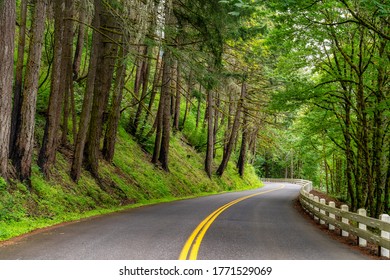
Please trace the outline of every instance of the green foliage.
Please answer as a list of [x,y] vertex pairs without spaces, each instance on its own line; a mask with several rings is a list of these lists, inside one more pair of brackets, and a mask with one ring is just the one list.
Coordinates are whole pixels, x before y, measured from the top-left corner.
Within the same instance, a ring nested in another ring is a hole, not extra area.
[[7,185],[7,184],[6,180],[2,177],[0,175],[0,190],[5,189]]

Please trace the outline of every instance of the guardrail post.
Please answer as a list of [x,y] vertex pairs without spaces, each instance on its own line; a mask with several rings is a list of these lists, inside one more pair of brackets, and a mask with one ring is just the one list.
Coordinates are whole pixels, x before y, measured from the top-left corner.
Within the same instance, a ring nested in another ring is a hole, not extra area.
[[[312,202],[314,199],[314,195],[313,194],[309,194],[309,197]],[[314,209],[314,206],[311,202],[309,206],[311,209]],[[310,214],[314,217],[313,213],[314,212],[310,211]]]
[[[318,196],[314,196],[314,200],[315,202],[319,202],[319,197]],[[319,221],[319,217],[317,217],[314,213],[314,220],[318,222]],[[319,208],[314,206],[314,210],[317,211],[319,211]]]
[[[342,211],[348,212],[349,210],[349,209],[348,205],[341,205],[341,207],[340,207]],[[349,235],[350,234],[346,231],[342,230],[341,233],[342,236],[344,237],[348,237]],[[345,218],[342,217],[342,223],[349,224],[349,219]]]
[[309,192],[313,189],[312,184],[312,182],[309,182],[308,189]]
[[[329,230],[335,230],[335,226],[329,223],[329,227],[328,225]],[[331,201],[329,202],[329,206],[335,208],[335,202]],[[329,213],[329,217],[333,219],[335,219],[335,214],[331,213]]]
[[[325,199],[321,198],[320,201],[320,203],[325,205],[326,203]],[[325,210],[322,210],[321,208],[320,213],[325,215],[326,214]],[[321,219],[320,220],[320,224],[324,225],[325,223],[325,221]]]
[[[359,242],[359,246],[362,247],[366,247],[367,245],[367,240],[364,239],[360,237],[358,237]],[[361,208],[362,209],[358,209],[357,213],[362,216],[366,216],[367,215],[367,211],[365,209]],[[358,224],[359,229],[366,230],[367,230],[367,226],[365,224],[361,223]]]
[[[390,250],[385,248],[381,247],[381,251],[380,255],[385,257],[390,258]],[[387,214],[384,214],[380,215],[380,220],[390,223],[390,216]],[[390,232],[387,232],[382,230],[381,233],[381,237],[383,238],[390,239]]]

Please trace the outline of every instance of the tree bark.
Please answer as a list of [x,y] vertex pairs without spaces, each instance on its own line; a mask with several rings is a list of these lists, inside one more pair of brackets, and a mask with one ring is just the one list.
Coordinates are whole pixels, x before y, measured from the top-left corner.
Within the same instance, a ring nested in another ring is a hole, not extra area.
[[[214,111],[214,125],[213,134],[214,132],[213,138],[214,142],[213,147],[214,145],[213,156],[213,160],[216,156],[216,154],[217,146],[216,148],[217,135],[219,128],[219,118],[220,112],[216,109]],[[220,101],[220,97],[219,93],[216,94],[215,103],[215,108],[221,108],[220,107],[221,103]]]
[[232,152],[234,143],[235,143],[237,135],[238,130],[240,125],[241,117],[241,113],[244,101],[246,97],[246,82],[243,82],[242,84],[240,100],[238,102],[237,106],[236,115],[233,123],[232,128],[230,135],[229,141],[223,155],[223,158],[221,163],[217,170],[217,175],[222,176],[226,168]]
[[[155,147],[153,158],[153,162],[156,163],[156,157],[158,153],[158,160],[165,171],[169,172],[169,148],[171,124],[171,90],[172,74],[173,58],[172,51],[166,45],[162,59],[163,66],[162,75],[162,82],[160,100],[157,123],[157,127]],[[165,22],[166,27],[173,28],[175,19],[173,12],[169,2],[165,2],[164,6]],[[173,37],[166,37],[167,42],[171,41]],[[161,140],[161,145],[159,145],[159,140]]]
[[207,109],[208,113],[207,124],[207,144],[205,162],[205,171],[209,178],[211,178],[212,174],[212,167],[214,148],[214,99],[212,90],[209,88],[212,86],[208,86],[207,89],[206,96],[207,94]]
[[22,0],[20,5],[20,25],[18,43],[18,50],[15,75],[14,93],[12,115],[11,131],[10,142],[10,158],[13,153],[14,144],[16,140],[16,130],[19,125],[20,117],[21,105],[21,101],[23,82],[23,74],[25,53],[26,39],[26,34],[27,8],[28,0]]
[[245,107],[244,109],[243,123],[242,130],[242,138],[240,152],[238,161],[237,166],[239,173],[239,174],[242,178],[244,175],[246,160],[247,148],[248,136],[247,117]]
[[83,159],[84,150],[87,138],[88,128],[90,122],[91,116],[91,111],[94,91],[96,72],[100,48],[101,40],[102,40],[100,32],[96,30],[98,30],[100,26],[101,0],[95,0],[95,13],[92,24],[94,31],[92,37],[92,48],[88,72],[86,88],[84,97],[80,119],[78,132],[76,141],[75,146],[74,155],[71,168],[71,176],[73,180],[77,182],[80,178]]
[[[62,130],[60,144],[66,146],[68,143],[68,137],[69,129],[68,127],[69,115],[72,114],[72,122],[73,120],[73,102],[72,98],[74,97],[73,80],[72,72],[73,68],[73,63],[72,59],[73,55],[73,21],[68,19],[73,18],[74,14],[74,8],[71,3],[66,3],[67,15],[67,19],[65,19],[64,38],[64,51],[63,51],[65,67],[64,68],[66,72],[64,83],[64,100],[62,126]],[[74,132],[74,139],[76,137]],[[73,128],[76,126],[73,124]]]
[[161,130],[161,145],[159,155],[159,160],[164,170],[169,171],[168,163],[170,135],[171,119],[171,73],[173,60],[172,59],[172,55],[170,50],[166,50],[163,56],[164,65],[163,70],[162,81],[161,96],[162,104],[161,108],[162,110],[161,114],[162,120],[160,123],[162,125]]
[[136,121],[135,122],[136,114],[137,110],[132,110],[138,105],[139,107],[141,100],[140,92],[143,81],[143,70],[145,66],[145,52],[147,52],[147,47],[145,46],[141,46],[139,47],[138,48],[138,56],[136,59],[136,73],[134,81],[134,93],[131,104],[131,108],[129,121],[127,131],[133,135],[137,134],[136,133],[137,128],[135,127]]
[[68,29],[72,29],[70,18],[71,18],[72,8],[72,0],[67,0],[65,1],[54,1],[55,20],[54,39],[55,39],[53,67],[51,81],[51,90],[44,134],[42,145],[38,159],[38,163],[44,175],[48,178],[50,166],[54,164],[56,156],[56,152],[60,143],[60,127],[62,107],[64,102],[64,94],[67,89],[67,77],[69,74],[68,68],[69,52],[67,49],[72,39],[71,33]]
[[192,70],[190,70],[189,77],[187,83],[189,84],[187,84],[186,103],[185,110],[182,122],[180,126],[180,129],[182,129],[186,126],[185,125],[187,119],[187,115],[188,115],[191,108],[190,105],[191,107],[192,89],[193,89],[192,80],[193,77]]
[[116,41],[117,37],[114,32],[117,27],[116,20],[108,9],[104,3],[102,6],[102,12],[100,17],[101,23],[100,31],[103,35],[101,41],[96,72],[92,109],[86,148],[87,155],[86,160],[86,168],[91,172],[94,177],[98,178],[99,176],[98,170],[99,164],[101,140],[103,128],[103,116],[108,104],[109,97],[113,75],[115,67],[115,62],[118,50],[117,45],[112,40]]
[[162,116],[164,104],[164,99],[160,97],[160,99],[158,109],[156,116],[155,122],[154,122],[156,125],[156,134],[155,138],[153,154],[152,159],[152,163],[156,165],[158,163],[158,159],[160,152],[161,147],[162,131],[162,121],[163,117]]
[[200,117],[201,102],[202,88],[201,84],[199,84],[199,96],[197,96],[197,105],[196,122],[196,129],[198,129],[199,125]]
[[12,92],[13,70],[14,46],[16,11],[15,0],[4,0],[0,2],[0,32],[3,34],[0,37],[0,113],[0,175],[4,178],[8,178],[8,163],[10,144],[11,121],[12,107]]
[[111,109],[109,113],[106,132],[103,147],[103,156],[105,160],[111,163],[114,157],[116,140],[120,116],[120,107],[122,99],[124,86],[125,83],[126,71],[127,66],[125,60],[124,60],[127,54],[127,46],[121,46],[119,58],[117,62],[117,66],[115,82],[114,93],[113,93]]
[[145,100],[147,96],[148,92],[149,79],[150,73],[150,64],[151,60],[150,55],[151,55],[150,50],[151,48],[147,46],[147,47],[144,48],[144,53],[143,55],[148,58],[144,58],[142,62],[141,73],[140,72],[141,78],[141,88],[142,88],[140,100],[138,101],[138,105],[136,113],[134,118],[133,129],[132,133],[136,136],[139,125],[139,124],[142,112],[145,105]]
[[79,20],[80,22],[78,26],[78,32],[73,63],[72,69],[73,71],[73,80],[76,81],[79,77],[80,73],[80,69],[82,56],[82,52],[84,44],[85,38],[85,25],[84,21],[86,20],[86,14],[85,9],[86,8],[82,7],[79,12]]
[[[140,129],[139,135],[143,135],[144,130],[152,109],[157,91],[158,84],[161,79],[162,72],[161,57],[160,53],[161,47],[158,48],[155,69],[152,87],[151,89],[151,93],[147,110],[144,118],[143,123]],[[153,128],[149,134],[152,135],[154,131],[153,132],[154,128]]]
[[13,156],[13,160],[19,179],[23,181],[29,179],[31,175],[31,168],[34,143],[34,139],[35,119],[38,88],[39,73],[41,60],[43,40],[43,36],[45,28],[45,21],[47,5],[47,0],[37,0],[34,7],[31,31],[30,45],[25,77],[24,88],[21,101],[20,124],[17,128],[17,134]]
[[179,131],[180,112],[181,98],[181,83],[180,81],[181,77],[180,64],[178,60],[176,66],[177,66],[176,73],[176,96],[175,100],[174,117],[173,125],[174,131]]

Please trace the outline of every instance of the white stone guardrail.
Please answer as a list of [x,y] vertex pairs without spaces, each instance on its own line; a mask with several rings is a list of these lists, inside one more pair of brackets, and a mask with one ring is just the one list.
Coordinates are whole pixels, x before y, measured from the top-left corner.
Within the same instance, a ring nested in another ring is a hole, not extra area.
[[[326,201],[309,193],[312,189],[312,182],[310,181],[299,179],[284,179],[262,178],[262,182],[284,182],[293,183],[301,186],[300,197],[300,202],[306,212],[308,212],[321,224],[328,225],[329,230],[334,230],[337,226],[341,231],[341,235],[347,237],[351,234],[358,237],[359,246],[363,247],[367,246],[367,241],[378,246],[378,255],[385,257],[390,258],[390,216],[387,214],[380,215],[380,219],[371,218],[366,216],[366,209],[359,209],[357,213],[349,212],[347,205],[341,205],[340,209],[336,208],[334,202],[330,201],[328,205],[326,205]],[[368,230],[367,227],[374,229],[381,233],[378,234],[373,231]]]

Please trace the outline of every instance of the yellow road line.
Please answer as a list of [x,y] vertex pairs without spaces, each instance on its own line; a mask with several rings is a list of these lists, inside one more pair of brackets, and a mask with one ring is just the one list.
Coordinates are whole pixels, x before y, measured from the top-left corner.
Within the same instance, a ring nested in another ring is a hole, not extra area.
[[196,260],[202,240],[210,226],[216,219],[220,214],[230,207],[242,201],[250,198],[256,196],[275,191],[282,189],[286,186],[282,185],[281,187],[276,189],[265,191],[258,193],[239,198],[224,205],[219,208],[212,213],[203,220],[196,228],[192,233],[186,242],[183,248],[179,257],[179,260]]

